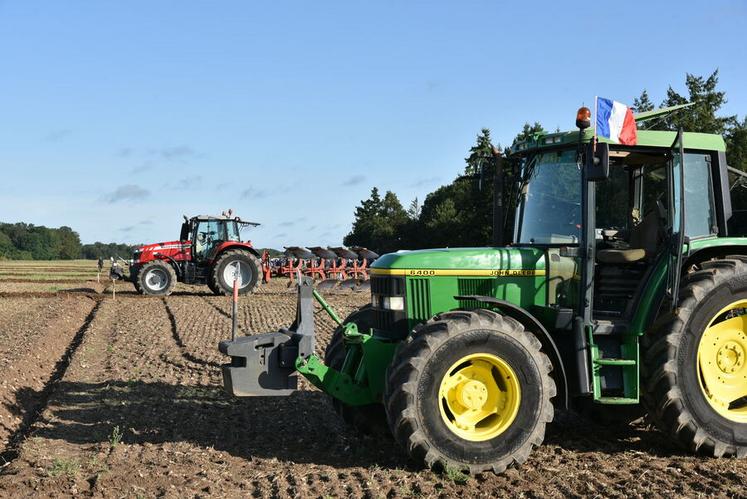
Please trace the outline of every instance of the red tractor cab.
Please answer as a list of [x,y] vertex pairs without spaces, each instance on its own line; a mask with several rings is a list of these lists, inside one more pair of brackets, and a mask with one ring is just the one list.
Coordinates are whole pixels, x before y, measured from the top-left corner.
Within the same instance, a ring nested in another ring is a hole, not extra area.
[[249,241],[241,241],[241,228],[260,224],[241,220],[230,213],[219,216],[200,215],[190,218],[184,217],[179,240],[146,245],[136,249],[130,262],[130,279],[140,294],[162,296],[169,295],[177,282],[196,285],[205,284],[216,294],[231,295],[235,279],[241,295],[255,291],[262,278],[261,256]]

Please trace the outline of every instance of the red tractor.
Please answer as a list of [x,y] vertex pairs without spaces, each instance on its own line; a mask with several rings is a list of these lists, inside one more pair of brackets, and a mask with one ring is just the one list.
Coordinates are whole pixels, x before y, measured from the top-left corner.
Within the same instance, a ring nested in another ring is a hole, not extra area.
[[260,224],[241,220],[230,213],[219,216],[196,216],[188,219],[185,215],[179,240],[146,245],[136,249],[129,263],[130,271],[129,279],[140,294],[162,296],[171,294],[176,282],[191,284],[206,284],[214,293],[227,295],[232,293],[234,280],[238,281],[239,294],[246,294],[255,291],[262,278],[261,256],[249,241],[241,242],[240,229],[247,226],[256,226]]

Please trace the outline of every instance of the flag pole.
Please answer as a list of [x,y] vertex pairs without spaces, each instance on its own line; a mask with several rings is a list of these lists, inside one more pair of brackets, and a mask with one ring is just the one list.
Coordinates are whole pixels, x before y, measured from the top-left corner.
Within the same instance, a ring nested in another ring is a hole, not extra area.
[[593,153],[597,152],[596,151],[597,137],[597,127],[598,105],[598,96],[595,96],[595,103],[594,108],[595,106],[594,115],[594,124],[593,145]]

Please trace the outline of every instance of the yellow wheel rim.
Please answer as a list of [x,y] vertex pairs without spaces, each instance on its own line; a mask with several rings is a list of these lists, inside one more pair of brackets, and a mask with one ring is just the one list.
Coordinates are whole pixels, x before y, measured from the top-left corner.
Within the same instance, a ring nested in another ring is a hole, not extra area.
[[698,347],[698,362],[700,386],[708,402],[720,415],[732,421],[747,424],[747,300],[740,300],[724,308],[715,315],[704,332]]
[[520,403],[521,391],[519,382],[513,370],[505,361],[494,355],[485,353],[478,353],[462,357],[449,368],[442,379],[439,390],[439,407],[444,422],[453,433],[466,440],[473,441],[485,441],[496,437],[510,427],[517,415]]

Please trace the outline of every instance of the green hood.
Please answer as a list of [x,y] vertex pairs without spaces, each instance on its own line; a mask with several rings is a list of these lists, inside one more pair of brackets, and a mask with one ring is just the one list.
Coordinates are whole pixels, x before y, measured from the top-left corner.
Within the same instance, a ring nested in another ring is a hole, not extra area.
[[544,271],[545,267],[544,251],[538,248],[522,247],[498,248],[450,248],[407,251],[400,251],[383,255],[372,264],[372,274],[421,275],[429,275],[418,272],[407,272],[411,270],[451,270],[456,272],[429,274],[431,275],[446,274],[450,275],[461,274],[469,274],[468,270],[478,271],[482,270],[491,272],[495,275],[500,275],[504,270],[509,275],[523,271]]

